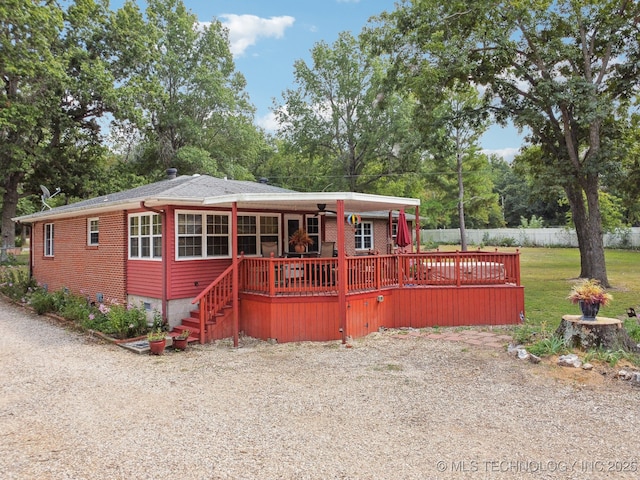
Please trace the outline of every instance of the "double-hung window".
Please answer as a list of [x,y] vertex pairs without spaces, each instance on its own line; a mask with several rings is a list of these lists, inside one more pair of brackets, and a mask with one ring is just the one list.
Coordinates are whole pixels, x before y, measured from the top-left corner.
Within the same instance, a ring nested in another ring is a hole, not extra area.
[[162,218],[159,214],[151,213],[135,214],[129,216],[129,258],[134,259],[162,259]]
[[308,246],[308,252],[319,252],[321,243],[320,226],[320,216],[306,216],[306,229],[307,233],[314,243]]
[[230,256],[230,233],[229,216],[225,214],[183,213],[178,213],[176,217],[177,233],[177,257],[182,259],[189,258],[198,258],[224,256]]
[[355,233],[355,246],[356,250],[372,249],[373,245],[373,226],[372,222],[363,222],[357,225]]
[[54,223],[49,223],[44,225],[44,256],[49,257],[54,257]]
[[88,225],[87,244],[90,246],[97,246],[99,243],[99,218],[90,218],[89,217],[87,227]]
[[278,216],[268,215],[242,215],[238,217],[238,255],[242,252],[246,255],[256,255],[260,253],[258,245],[265,242],[274,242],[279,243],[280,220]]

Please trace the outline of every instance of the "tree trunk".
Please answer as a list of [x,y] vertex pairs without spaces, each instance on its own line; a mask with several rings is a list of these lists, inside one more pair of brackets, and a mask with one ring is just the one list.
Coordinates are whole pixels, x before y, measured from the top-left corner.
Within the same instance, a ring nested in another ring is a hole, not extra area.
[[19,195],[18,188],[24,176],[24,172],[14,172],[7,175],[3,185],[4,189],[2,209],[2,247],[7,248],[15,247],[15,224],[11,218],[16,216]]
[[462,156],[460,150],[460,145],[457,137],[456,140],[456,144],[457,153],[456,151],[457,163],[457,176],[459,191],[458,199],[459,221],[461,244],[461,251],[465,252],[468,248],[467,246],[464,207],[464,192],[463,173]]
[[579,246],[581,266],[580,278],[593,278],[599,280],[602,285],[606,287],[610,286],[607,275],[605,257],[602,222],[599,205],[598,192],[598,180],[591,175],[587,180],[584,190],[576,183],[564,188],[571,208]]

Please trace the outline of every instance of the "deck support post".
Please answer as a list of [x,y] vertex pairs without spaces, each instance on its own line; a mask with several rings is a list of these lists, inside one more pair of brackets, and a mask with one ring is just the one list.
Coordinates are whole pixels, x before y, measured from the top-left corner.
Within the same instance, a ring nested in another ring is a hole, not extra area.
[[233,202],[232,205],[232,257],[233,268],[232,275],[232,289],[233,341],[234,347],[238,348],[239,341],[238,337],[239,333],[239,276],[238,257],[237,253],[238,247],[238,232],[237,223],[238,213],[237,202]]
[[347,304],[346,300],[347,284],[346,246],[345,243],[345,215],[344,200],[337,200],[337,237],[338,259],[338,297],[339,323],[341,332],[342,342],[345,345],[347,336]]

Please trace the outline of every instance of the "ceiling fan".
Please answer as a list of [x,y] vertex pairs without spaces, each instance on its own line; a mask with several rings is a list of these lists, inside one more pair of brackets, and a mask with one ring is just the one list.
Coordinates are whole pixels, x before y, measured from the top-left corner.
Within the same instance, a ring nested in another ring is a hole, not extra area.
[[326,204],[319,204],[321,203],[317,204],[318,210],[315,216],[322,215],[329,213],[337,214],[337,212],[332,210],[327,210],[326,208]]

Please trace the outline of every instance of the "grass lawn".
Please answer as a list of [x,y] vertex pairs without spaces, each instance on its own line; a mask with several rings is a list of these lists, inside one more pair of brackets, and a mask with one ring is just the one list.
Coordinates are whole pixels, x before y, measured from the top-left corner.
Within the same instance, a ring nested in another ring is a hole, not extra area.
[[[580,260],[578,248],[521,248],[521,281],[525,288],[526,323],[533,325],[545,325],[555,330],[564,314],[580,314],[579,307],[571,303],[567,298],[572,286],[578,281],[577,277],[580,272]],[[599,315],[622,319],[627,318],[626,311],[628,307],[637,307],[640,303],[640,252],[627,250],[606,250],[605,256],[609,281],[611,285],[610,292],[614,299],[607,307],[601,308]]]

